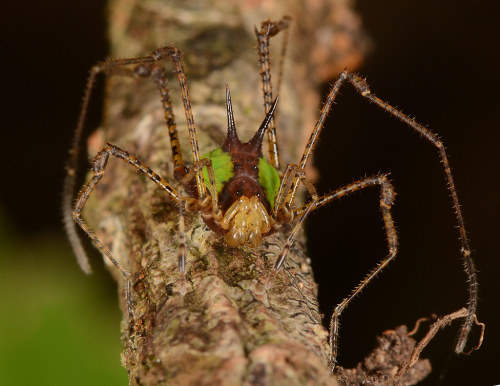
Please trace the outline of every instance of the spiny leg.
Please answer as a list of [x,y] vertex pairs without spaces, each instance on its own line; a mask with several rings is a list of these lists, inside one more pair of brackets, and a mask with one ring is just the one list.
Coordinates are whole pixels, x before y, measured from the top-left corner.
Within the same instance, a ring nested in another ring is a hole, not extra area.
[[[437,148],[443,165],[447,181],[447,185],[451,195],[459,228],[460,239],[465,271],[468,278],[468,304],[469,316],[465,319],[458,337],[455,349],[455,353],[462,353],[466,344],[467,338],[473,323],[477,305],[477,287],[478,287],[474,264],[471,257],[471,252],[467,238],[464,222],[453,178],[444,146],[441,140],[432,132],[418,123],[414,120],[372,94],[368,87],[366,81],[347,71],[343,71],[332,87],[311,135],[300,162],[300,167],[305,168],[322,129],[326,118],[343,83],[348,80],[362,96],[373,102],[405,123],[420,134]],[[295,176],[291,187],[288,192],[284,205],[287,208],[291,208],[295,197],[299,181]]]
[[169,90],[167,74],[165,68],[160,66],[156,63],[142,63],[131,69],[113,69],[113,74],[127,75],[135,77],[141,77],[143,78],[151,76],[157,86],[159,92],[164,114],[164,118],[167,125],[171,147],[173,163],[174,163],[174,177],[179,181],[186,175],[187,171],[183,160],[180,143],[178,135],[176,122]]
[[87,256],[77,232],[73,218],[73,197],[75,189],[76,177],[76,173],[79,156],[79,151],[83,129],[93,88],[96,81],[97,74],[103,71],[99,64],[92,68],[88,76],[81,108],[73,138],[68,163],[66,167],[66,174],[63,187],[63,200],[62,204],[63,214],[63,221],[68,238],[75,254],[80,267],[84,272],[88,274],[92,272]]
[[354,74],[344,71],[343,74],[361,95],[377,105],[409,126],[420,134],[429,142],[438,149],[441,162],[443,166],[446,177],[448,189],[450,193],[458,224],[461,247],[465,272],[468,279],[468,307],[469,315],[465,320],[460,331],[455,348],[457,354],[463,353],[467,339],[473,324],[477,306],[477,302],[478,284],[473,261],[471,257],[471,251],[467,237],[464,221],[458,197],[444,145],[437,135],[414,120],[372,94],[365,80]]
[[167,75],[165,69],[157,64],[152,64],[150,65],[141,65],[140,67],[144,68],[146,75],[152,74],[151,75],[159,90],[164,114],[165,121],[167,125],[170,141],[173,162],[174,164],[174,177],[179,180],[186,174],[186,170],[182,155],[180,143],[177,130],[176,123],[169,91]]
[[164,117],[168,130],[174,166],[174,177],[179,181],[186,173],[186,168],[183,160],[180,143],[178,135],[176,122],[169,90],[167,74],[165,68],[160,66],[156,63],[140,64],[133,68],[113,68],[112,71],[108,71],[106,75],[125,75],[136,78],[145,78],[151,76],[157,87],[160,94],[160,98],[164,113]]
[[[187,188],[189,184],[198,173],[205,167],[207,167],[209,178],[209,189],[212,202],[213,213],[217,213],[218,207],[214,173],[211,161],[208,159],[204,159],[194,162],[192,166],[188,169],[185,165],[182,156],[178,134],[168,86],[168,80],[166,74],[165,69],[155,64],[144,64],[137,67],[134,71],[141,76],[152,76],[159,90],[170,139],[173,162],[174,162],[174,177],[181,182],[183,186]],[[229,89],[226,90],[229,99],[229,107],[230,102]],[[228,111],[231,109],[228,107]]]
[[131,70],[123,67],[130,65],[141,63],[140,58],[130,58],[128,59],[119,59],[102,62],[100,62],[92,67],[86,83],[83,100],[74,134],[70,151],[70,156],[66,168],[66,174],[63,189],[63,200],[62,204],[64,225],[69,240],[81,269],[88,274],[92,272],[87,256],[77,232],[72,214],[74,204],[73,200],[78,162],[80,154],[80,146],[82,138],[84,125],[86,119],[93,88],[100,73],[107,73],[132,76],[140,75]]
[[[382,271],[396,255],[398,238],[390,210],[394,202],[395,194],[394,189],[385,174],[364,178],[336,190],[319,198],[312,209],[314,210],[329,202],[370,186],[379,185],[381,189],[380,198],[380,206],[384,222],[389,252],[386,258],[381,261],[354,289],[349,296],[336,306],[331,319],[330,326],[330,338],[329,336],[331,354],[330,357],[330,363],[333,369],[335,368],[338,351],[338,343],[339,317],[342,312],[349,303],[378,273]],[[293,211],[294,216],[299,216],[306,213],[311,209],[306,206]]]
[[[191,149],[194,161],[199,161],[199,150],[186,80],[179,51],[172,45],[155,50],[148,56],[112,60],[101,62],[92,67],[86,85],[82,105],[73,138],[63,189],[63,219],[67,234],[80,266],[84,272],[90,273],[91,269],[85,252],[72,219],[73,203],[73,198],[78,160],[80,155],[79,150],[85,121],[93,88],[98,75],[102,73],[132,74],[134,72],[123,68],[132,65],[142,65],[156,62],[165,58],[171,59],[175,67],[181,91],[187,122],[190,139]],[[200,172],[196,176],[197,191],[200,198],[205,197],[206,189]]]
[[[314,186],[311,181],[307,179],[303,170],[296,164],[288,164],[286,169],[288,173],[292,173],[297,176],[302,183],[303,183],[311,197],[311,201],[305,205],[305,209],[302,214],[298,219],[294,227],[280,253],[276,261],[266,282],[266,288],[270,288],[272,281],[284,262],[289,251],[305,219],[309,213],[315,206],[318,199],[318,195]],[[294,220],[291,217],[290,220]]]
[[207,208],[210,202],[212,203],[212,207],[208,211],[212,217],[218,220],[222,219],[222,214],[218,207],[215,178],[211,159],[202,159],[199,161],[194,163],[189,170],[181,180],[181,189],[184,190],[195,177],[197,173],[205,167],[208,169],[210,196],[206,196],[203,200],[201,199],[196,200],[186,195],[186,198],[184,198],[182,194],[178,193],[179,221],[178,226],[179,238],[178,259],[179,271],[181,276],[180,283],[180,293],[185,296],[186,293],[186,285],[185,274],[186,270],[185,245],[185,233],[184,208],[183,206],[186,199],[188,202],[187,206],[188,210],[202,209],[202,217],[204,213],[203,209]]
[[[304,171],[305,169],[315,146],[326,119],[342,84],[346,78],[342,72],[337,80],[333,85],[329,93],[318,118],[317,121],[302,155],[299,165]],[[294,176],[290,189],[289,188],[283,206],[288,209],[292,208],[299,183],[299,177]]]
[[[292,18],[285,16],[282,20],[275,22],[269,20],[261,23],[261,27],[260,31],[255,28],[255,32],[258,42],[259,60],[261,69],[262,85],[264,99],[265,115],[270,111],[273,100],[270,68],[269,47],[269,39],[277,34],[281,31],[287,29]],[[274,115],[269,126],[268,132],[269,154],[270,162],[276,169],[280,170],[279,150],[277,144],[276,128]],[[283,63],[283,57],[280,62],[280,67],[279,82],[281,82],[281,74]],[[285,54],[287,39],[285,36],[282,54]]]
[[[289,163],[286,168],[280,183],[280,187],[276,196],[274,209],[272,214],[282,222],[289,222],[297,216],[292,217],[292,214],[290,210],[290,206],[286,204],[283,200],[292,187],[291,182],[289,185],[289,181],[292,177],[294,182],[297,177],[296,174],[297,164]],[[307,205],[305,205],[304,210],[306,209]]]
[[207,217],[206,211],[207,207],[210,201],[212,204],[210,217],[211,215],[217,219],[222,219],[222,214],[218,206],[218,198],[217,194],[215,178],[215,174],[213,168],[212,162],[209,158],[204,158],[199,161],[194,163],[190,168],[188,172],[181,181],[181,186],[187,186],[191,180],[193,180],[197,173],[203,169],[203,168],[207,168],[207,172],[209,179],[209,186],[210,196],[207,196],[203,199],[198,200],[200,209],[202,209],[202,216],[204,213]]
[[[172,45],[154,50],[150,56],[145,58],[152,58],[155,62],[166,58],[170,58],[174,64],[181,92],[188,129],[192,156],[194,163],[200,161],[199,149],[196,131],[189,93],[187,82],[181,58],[181,52]],[[204,199],[206,195],[206,187],[203,180],[201,170],[196,173],[196,184],[199,198]]]
[[[110,156],[111,155],[128,163],[148,177],[173,199],[181,205],[178,192],[166,181],[153,171],[146,165],[142,164],[136,157],[118,147],[108,143],[96,156],[93,162],[91,179],[82,189],[78,195],[72,214],[73,219],[92,240],[96,246],[113,264],[119,270],[126,282],[127,294],[128,300],[130,303],[130,274],[112,255],[108,248],[103,244],[97,236],[84,221],[81,217],[81,212],[86,204],[91,194],[103,176]],[[185,237],[181,228],[180,233],[180,249],[182,249],[182,256],[184,256],[183,246],[184,238]],[[185,269],[185,261],[179,261],[179,269],[182,274]],[[180,228],[183,224],[182,208],[180,211]]]
[[[183,161],[177,129],[168,86],[168,80],[164,68],[155,63],[151,64],[140,64],[134,69],[134,73],[143,77],[151,75],[157,86],[160,93],[165,119],[168,129],[174,166],[174,177],[181,182],[181,186],[185,189],[189,188],[190,184],[200,170],[206,167],[208,172],[210,197],[207,197],[196,204],[199,207],[207,207],[208,201],[212,201],[212,206],[211,215],[216,218],[222,217],[218,206],[214,172],[211,160],[205,159],[195,162],[188,170]],[[186,263],[185,260],[185,225],[183,211],[183,201],[182,194],[178,194],[179,218],[179,240],[178,259],[179,269],[181,276],[181,288],[180,292],[184,295],[186,293],[185,280]],[[194,200],[188,197],[188,207],[193,207]]]
[[[174,177],[179,180],[186,175],[186,168],[183,159],[175,121],[175,117],[170,96],[166,72],[164,68],[155,63],[141,64],[137,66],[132,70],[130,75],[144,77],[151,76],[156,84],[160,93],[161,101],[164,113],[164,118],[167,125],[170,141],[172,156],[174,167]],[[178,260],[178,264],[180,275],[180,293],[184,296],[186,292],[185,275],[186,270],[185,243],[185,226],[183,210],[183,202],[182,195],[178,194],[179,221],[178,225],[179,237]]]

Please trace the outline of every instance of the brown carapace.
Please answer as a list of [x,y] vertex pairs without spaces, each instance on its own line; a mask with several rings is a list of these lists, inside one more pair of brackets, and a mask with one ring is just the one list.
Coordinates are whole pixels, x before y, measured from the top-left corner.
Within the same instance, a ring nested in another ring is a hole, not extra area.
[[[226,101],[228,121],[228,127],[227,136],[221,148],[215,150],[205,156],[212,161],[215,180],[220,183],[221,188],[217,189],[219,211],[215,213],[201,211],[201,215],[206,224],[216,233],[224,235],[225,242],[232,247],[240,246],[257,247],[261,242],[263,237],[274,231],[271,204],[274,205],[274,197],[266,194],[266,190],[279,188],[279,179],[278,172],[263,158],[262,149],[262,144],[265,132],[274,113],[277,103],[276,98],[260,127],[252,139],[245,143],[241,142],[238,137],[235,125],[229,88],[226,88]],[[268,186],[262,177],[266,172],[273,175],[273,186]]]

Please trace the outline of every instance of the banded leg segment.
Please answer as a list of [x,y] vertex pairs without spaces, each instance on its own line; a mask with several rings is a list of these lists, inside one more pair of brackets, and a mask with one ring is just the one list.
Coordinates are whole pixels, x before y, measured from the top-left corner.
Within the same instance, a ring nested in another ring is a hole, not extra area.
[[180,143],[177,130],[177,127],[168,85],[168,80],[165,68],[160,66],[156,63],[138,64],[134,69],[124,69],[120,68],[113,71],[113,74],[119,74],[128,75],[134,77],[140,77],[145,78],[151,76],[157,86],[164,113],[164,117],[168,130],[174,166],[174,177],[179,181],[186,173],[186,168],[183,160]]
[[165,69],[155,64],[151,66],[152,77],[156,84],[160,93],[162,105],[163,107],[165,120],[167,125],[169,135],[174,166],[174,178],[179,179],[185,175],[186,171],[183,159],[176,125],[175,116],[173,111],[172,104],[168,87],[168,81]]
[[[67,234],[80,266],[84,272],[90,273],[91,269],[84,249],[78,235],[72,218],[73,206],[73,196],[75,189],[76,170],[80,154],[80,146],[82,139],[83,130],[91,96],[98,75],[102,73],[141,76],[141,69],[147,68],[146,64],[152,64],[165,58],[170,58],[175,67],[181,91],[187,122],[193,159],[195,162],[200,160],[197,138],[186,79],[179,51],[172,45],[155,50],[151,55],[140,57],[110,60],[101,62],[92,67],[86,85],[83,100],[72,143],[63,190],[63,219]],[[199,197],[205,197],[206,191],[200,171],[196,176],[196,184]],[[164,92],[169,89],[160,89],[167,84],[161,79],[155,78],[162,94],[162,101],[165,111],[169,108],[164,104],[168,102],[163,97]],[[176,128],[169,126],[169,135],[176,137]],[[134,70],[130,70],[125,67],[133,65],[140,65]],[[167,125],[172,107],[170,103],[170,111],[166,111]],[[178,141],[173,140],[172,146],[176,145]],[[179,167],[181,162],[177,156]]]
[[[196,131],[187,82],[181,58],[181,52],[172,45],[154,50],[148,58],[158,61],[168,57],[172,60],[176,71],[181,92],[185,113],[187,123],[193,162],[197,162],[200,161],[200,155]],[[206,197],[206,187],[203,180],[201,170],[196,173],[196,182],[199,198],[202,199]]]
[[[93,174],[89,182],[83,187],[78,196],[72,214],[72,218],[91,239],[97,247],[118,269],[125,280],[129,280],[130,275],[112,255],[108,248],[101,242],[97,236],[83,220],[81,217],[81,212],[86,204],[91,194],[103,176],[110,156],[121,159],[130,164],[148,177],[154,182],[175,201],[179,203],[178,192],[166,181],[148,167],[142,163],[134,156],[118,147],[108,143],[96,156],[93,162],[92,172]],[[180,270],[186,263],[179,263]],[[181,235],[181,242],[185,236]]]
[[[275,22],[269,20],[262,23],[260,31],[256,27],[255,32],[258,43],[259,60],[261,70],[260,74],[262,79],[262,87],[264,98],[265,115],[269,112],[273,102],[273,98],[270,67],[269,48],[269,43],[270,37],[274,36],[283,30],[287,29],[292,18],[285,16],[282,20]],[[269,156],[271,165],[280,170],[279,150],[277,144],[275,117],[273,116],[268,129]],[[281,74],[283,63],[283,57],[280,62],[280,67],[279,82],[281,82]],[[286,48],[287,37],[285,37],[282,54],[284,56]]]

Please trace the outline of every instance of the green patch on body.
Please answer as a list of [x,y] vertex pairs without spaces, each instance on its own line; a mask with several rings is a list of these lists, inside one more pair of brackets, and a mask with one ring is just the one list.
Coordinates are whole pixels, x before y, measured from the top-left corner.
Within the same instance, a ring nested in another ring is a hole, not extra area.
[[279,190],[280,184],[280,179],[277,171],[265,158],[261,157],[259,160],[259,183],[263,189],[272,209],[274,209],[274,205],[276,196]]
[[[234,166],[231,157],[230,153],[224,152],[220,147],[200,157],[203,159],[206,158],[211,159],[214,172],[216,189],[217,195],[221,192],[226,182],[230,180],[234,176],[233,169]],[[206,186],[210,189],[210,182],[207,167],[203,167],[203,175]]]
[[[230,154],[224,151],[220,147],[200,157],[203,159],[207,158],[211,160],[214,172],[216,189],[217,194],[220,194],[225,185],[234,175],[233,169],[234,165]],[[264,191],[266,197],[269,202],[272,210],[274,207],[275,199],[280,186],[280,179],[277,170],[262,156],[259,160],[258,167],[259,183]],[[206,186],[210,189],[210,182],[207,167],[203,167],[203,175]]]

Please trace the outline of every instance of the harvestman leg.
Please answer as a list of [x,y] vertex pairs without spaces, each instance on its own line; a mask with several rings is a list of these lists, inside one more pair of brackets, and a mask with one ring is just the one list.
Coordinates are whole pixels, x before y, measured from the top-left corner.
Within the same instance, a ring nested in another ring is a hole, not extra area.
[[73,221],[72,215],[73,209],[73,200],[75,188],[76,171],[80,154],[79,152],[82,139],[83,131],[93,88],[96,82],[98,75],[102,73],[109,74],[133,75],[141,76],[140,73],[135,74],[132,70],[125,68],[126,66],[154,61],[152,60],[139,57],[137,58],[117,59],[98,63],[97,65],[93,66],[87,79],[83,100],[74,135],[63,189],[63,217],[66,231],[71,244],[81,268],[85,273],[91,273],[91,268],[84,249],[82,245]]
[[[97,75],[101,73],[129,75],[141,77],[152,75],[159,89],[166,120],[168,126],[174,163],[174,172],[179,179],[184,178],[187,172],[182,159],[173,112],[168,90],[165,70],[154,63],[167,57],[171,58],[175,67],[181,91],[187,121],[194,166],[200,163],[200,158],[196,133],[185,75],[179,52],[173,45],[154,50],[151,55],[143,57],[119,59],[99,63],[92,68],[88,78],[83,101],[75,133],[63,191],[63,207],[65,227],[81,268],[85,273],[90,273],[91,269],[86,255],[72,220],[73,204],[72,199],[75,186],[76,169],[79,155],[78,151],[92,90],[95,83]],[[206,188],[201,175],[201,168],[197,166],[195,176],[198,196],[202,202],[206,197]],[[213,168],[209,165],[205,165],[209,171],[211,190],[215,192],[215,184],[213,176]],[[130,65],[138,65],[133,71],[124,67]],[[183,221],[182,210],[180,207],[180,221]],[[184,253],[182,242],[179,254]],[[216,195],[211,195],[212,199],[216,201]],[[212,206],[217,207],[215,201]],[[185,266],[185,262],[179,266]]]
[[[375,185],[379,185],[381,189],[380,196],[380,205],[386,233],[389,254],[375,266],[341,303],[337,305],[333,313],[330,324],[330,334],[329,338],[330,348],[330,363],[333,369],[336,364],[336,360],[338,352],[339,318],[342,312],[356,295],[360,293],[367,284],[393,260],[397,253],[398,238],[391,212],[391,208],[394,202],[395,194],[393,187],[385,174],[381,174],[364,178],[340,188],[321,197],[317,200],[312,211],[330,202],[359,190]],[[308,208],[305,206],[293,211],[293,217],[299,216],[303,216]]]
[[167,125],[169,135],[174,166],[174,176],[177,180],[186,173],[179,140],[176,123],[169,91],[167,75],[164,68],[155,63],[156,64],[142,65],[135,70],[141,73],[140,76],[146,76],[151,75],[158,88],[164,113],[164,118]]
[[[182,156],[180,144],[171,100],[168,85],[168,80],[165,69],[156,63],[150,64],[142,64],[135,68],[134,72],[142,77],[151,76],[155,82],[159,91],[164,112],[164,116],[168,129],[174,166],[174,177],[181,182],[181,189],[185,192],[185,187],[189,185],[196,176],[199,171],[206,167],[209,175],[209,189],[211,194],[200,201],[202,207],[206,207],[211,201],[212,205],[212,212],[214,217],[221,216],[219,212],[217,198],[214,173],[212,163],[210,159],[204,159],[194,162],[190,169],[186,168]],[[185,252],[185,227],[183,211],[184,200],[186,201],[188,208],[199,203],[186,195],[186,199],[184,199],[182,194],[178,194],[179,220],[178,226],[179,236],[178,261],[179,269],[181,276],[181,288],[180,292],[184,295],[186,293],[185,282],[186,261]]]
[[[393,115],[419,133],[428,141],[438,149],[441,161],[445,172],[448,189],[452,198],[453,207],[454,207],[459,228],[461,247],[465,271],[468,278],[469,285],[468,290],[468,311],[469,313],[462,326],[455,349],[455,353],[463,353],[467,338],[473,324],[477,303],[477,280],[473,262],[471,258],[471,252],[465,230],[465,226],[448,160],[444,146],[441,140],[432,132],[418,123],[414,120],[372,94],[365,80],[344,70],[332,87],[325,103],[306,147],[299,165],[302,170],[305,168],[322,129],[326,118],[342,85],[347,79],[361,95]],[[299,182],[299,178],[295,175],[282,207],[288,209],[292,207],[298,186]],[[321,197],[318,201],[317,206],[324,204]]]
[[[114,145],[108,143],[96,156],[93,163],[92,172],[93,174],[89,182],[83,188],[79,194],[72,215],[74,220],[88,235],[99,249],[118,269],[127,283],[127,292],[129,288],[130,274],[124,269],[112,255],[108,248],[101,242],[97,236],[83,220],[80,214],[96,186],[103,176],[110,156],[113,156],[128,163],[147,176],[154,182],[175,201],[179,204],[179,243],[178,258],[179,270],[181,274],[181,292],[185,294],[185,236],[184,232],[183,197],[165,180],[135,157],[124,150]],[[206,167],[212,171],[210,179],[213,180],[213,169],[210,160],[201,160],[197,165],[196,170]],[[190,171],[183,180],[189,182],[194,176],[195,171]]]
[[455,348],[457,354],[463,353],[468,335],[474,322],[477,304],[477,300],[478,284],[473,261],[471,257],[471,250],[468,241],[463,217],[448,159],[443,142],[439,139],[437,135],[414,120],[372,94],[365,80],[353,74],[344,71],[343,74],[361,95],[385,110],[405,123],[424,137],[429,142],[438,149],[440,158],[444,169],[447,182],[447,186],[450,193],[458,224],[461,247],[465,272],[468,278],[468,315],[462,325]]
[[[266,283],[266,288],[270,288],[273,279],[283,264],[290,249],[306,217],[314,208],[319,198],[316,189],[310,180],[306,178],[304,170],[300,168],[298,164],[288,164],[286,169],[285,176],[293,172],[303,184],[311,197],[311,199],[304,207],[304,209],[293,228],[272,269]],[[284,177],[280,186],[280,190],[281,192],[283,185],[287,183]],[[276,200],[275,205],[279,205],[279,200]]]
[[130,164],[139,171],[146,175],[173,199],[179,203],[178,192],[166,181],[148,167],[139,161],[135,156],[131,155],[126,151],[118,147],[108,143],[96,156],[93,162],[92,171],[92,176],[88,183],[84,186],[78,195],[72,214],[73,219],[88,235],[99,249],[115,266],[120,272],[127,283],[127,289],[129,285],[130,275],[128,271],[124,268],[118,262],[112,255],[108,248],[101,242],[97,236],[83,220],[81,217],[81,212],[86,204],[91,194],[103,176],[110,156],[121,159]]
[[[271,108],[273,101],[273,97],[271,77],[269,51],[269,43],[270,37],[277,35],[280,31],[285,30],[288,32],[288,26],[292,18],[285,16],[282,20],[275,22],[269,20],[261,23],[261,27],[260,31],[255,28],[255,33],[257,38],[260,67],[260,73],[262,80],[262,87],[264,99],[265,114],[267,114]],[[277,141],[275,118],[273,116],[268,129],[269,158],[272,166],[279,170],[280,166],[279,151]],[[281,83],[283,60],[286,50],[288,39],[288,33],[287,33],[284,38],[278,81],[278,90]]]

